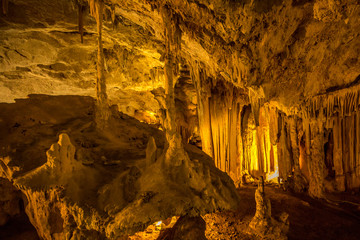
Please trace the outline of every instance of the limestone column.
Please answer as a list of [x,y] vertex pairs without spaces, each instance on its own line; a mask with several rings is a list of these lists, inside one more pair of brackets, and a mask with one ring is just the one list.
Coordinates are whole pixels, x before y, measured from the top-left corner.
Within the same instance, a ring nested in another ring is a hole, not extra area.
[[325,157],[324,148],[324,141],[323,137],[322,124],[318,121],[312,119],[310,123],[311,139],[310,153],[309,160],[310,158],[309,165],[310,180],[309,185],[309,196],[316,198],[324,198],[324,170],[325,166],[324,161]]
[[176,82],[176,78],[179,72],[179,60],[178,58],[181,46],[181,31],[179,27],[179,17],[172,13],[166,5],[161,7],[161,13],[165,28],[165,91],[166,97],[165,106],[166,110],[165,129],[168,146],[165,157],[165,162],[167,166],[179,166],[186,162],[189,158],[183,146],[180,134],[176,130],[176,111],[175,104],[174,87]]
[[345,191],[345,177],[344,170],[343,157],[342,159],[343,154],[342,149],[343,149],[342,144],[343,146],[342,134],[342,120],[339,116],[335,116],[337,117],[334,117],[334,123],[333,130],[334,138],[333,159],[334,164],[335,172],[336,187],[338,191]]

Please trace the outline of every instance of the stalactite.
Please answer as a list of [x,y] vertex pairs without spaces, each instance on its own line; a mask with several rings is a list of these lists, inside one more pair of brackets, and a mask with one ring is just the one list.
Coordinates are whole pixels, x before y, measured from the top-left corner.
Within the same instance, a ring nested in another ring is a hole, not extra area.
[[238,169],[237,159],[239,158],[238,153],[239,138],[241,138],[240,121],[240,104],[243,104],[243,100],[237,95],[242,94],[241,90],[223,81],[218,81],[216,86],[214,86],[211,95],[212,96],[209,100],[210,118],[211,125],[210,125],[213,147],[214,158],[216,166],[222,170],[227,172],[235,181],[239,178]]
[[113,5],[111,5],[111,18],[113,29],[115,29],[116,21],[116,7],[113,3]]
[[165,93],[166,97],[165,104],[166,109],[165,130],[168,146],[165,159],[167,166],[179,166],[188,162],[189,158],[183,147],[181,136],[177,131],[176,120],[176,115],[175,98],[174,89],[176,81],[179,76],[179,56],[181,48],[181,31],[179,27],[179,16],[173,14],[166,4],[165,6],[161,6],[161,14],[165,27],[165,68],[164,66],[165,74]]
[[78,4],[78,23],[79,31],[81,39],[81,43],[83,43],[83,39],[84,29],[83,24],[84,26],[84,18],[83,13],[84,15],[85,6],[84,6],[79,3]]
[[197,112],[195,108],[197,104],[196,99],[196,91],[190,76],[189,68],[186,64],[182,64],[181,66],[179,78],[177,80],[175,86],[175,98],[176,114],[177,130],[180,134],[184,143],[189,143],[190,141],[194,143],[197,142],[199,134],[198,129],[198,119]]
[[282,114],[279,115],[280,122],[279,126],[280,130],[280,136],[279,141],[277,145],[278,151],[279,176],[285,180],[287,179],[290,174],[291,176],[292,168],[291,163],[292,161],[289,149],[288,138],[286,126],[285,118],[286,117]]
[[354,116],[352,115],[347,117],[346,118],[346,127],[348,131],[348,144],[349,158],[348,169],[347,173],[351,176],[348,177],[348,186],[354,186],[354,177],[355,163],[354,159],[355,155],[354,149],[354,143],[355,134],[354,136],[355,131],[354,120]]
[[260,109],[260,117],[259,122],[260,126],[258,127],[259,137],[261,140],[262,146],[261,153],[263,157],[262,163],[263,167],[262,171],[267,175],[266,178],[267,179],[271,178],[276,171],[278,165],[276,161],[276,167],[274,164],[274,151],[273,146],[270,139],[271,139],[271,135],[270,130],[272,127],[270,124],[271,108],[270,110],[269,106],[265,106]]
[[310,121],[307,117],[304,117],[303,120],[303,128],[305,132],[305,144],[306,154],[309,155],[310,155],[311,138],[311,134]]
[[[207,145],[203,145],[213,156],[216,166],[229,174],[237,182],[241,182],[241,174],[251,174],[255,176],[266,176],[267,181],[279,176],[285,180],[291,175],[295,181],[294,190],[302,191],[306,188],[307,180],[311,180],[309,194],[315,197],[323,197],[324,185],[324,180],[326,176],[324,144],[328,141],[323,139],[324,130],[333,128],[334,136],[334,145],[331,149],[330,166],[334,166],[335,176],[338,190],[352,189],[360,185],[359,170],[359,150],[357,146],[360,141],[358,110],[358,93],[347,94],[342,92],[338,95],[334,93],[330,96],[318,96],[308,101],[305,105],[301,106],[301,111],[295,112],[288,116],[272,105],[262,103],[256,92],[250,99],[250,107],[245,107],[246,101],[238,102],[233,86],[228,86],[224,80],[209,81],[217,85],[208,84],[212,90],[204,91],[205,87],[198,85],[206,82],[197,75],[197,88],[199,97],[206,92],[206,97],[200,98],[199,107],[200,116],[204,114],[200,122],[200,131],[204,131],[201,137],[208,136]],[[234,111],[237,107],[242,110]],[[239,126],[233,127],[234,122]]]
[[241,173],[242,175],[247,171],[250,169],[250,156],[248,148],[249,144],[250,145],[248,141],[248,137],[247,137],[249,133],[248,130],[248,120],[250,117],[251,111],[250,106],[246,105],[244,107],[243,105],[241,116],[241,123],[240,121],[241,127],[241,134],[243,149],[243,154],[244,155],[240,156],[241,164],[241,169],[242,169]]
[[324,150],[323,129],[321,124],[317,121],[311,121],[311,137],[310,162],[309,167],[310,165],[309,171],[310,175],[309,190],[309,195],[315,198],[324,198],[324,168],[325,170],[324,163],[325,157]]
[[167,134],[173,135],[176,131],[175,118],[175,110],[174,89],[175,83],[174,79],[178,72],[178,61],[177,57],[179,53],[181,42],[180,44],[181,33],[178,25],[177,18],[173,16],[167,6],[163,6],[162,9],[162,14],[165,26],[165,47],[166,51],[165,56],[165,86],[167,119],[167,126],[166,130]]
[[243,165],[244,147],[242,135],[241,118],[243,106],[243,104],[239,103],[237,105],[237,112],[236,131],[236,178],[234,179],[237,184],[241,183],[241,174],[243,171],[244,170]]
[[356,114],[356,120],[355,124],[356,132],[356,142],[354,148],[355,148],[356,162],[355,167],[356,167],[355,171],[358,178],[359,180],[360,176],[360,111],[357,111]]
[[8,13],[8,2],[10,1],[6,0],[2,0],[2,11],[4,15],[7,15]]
[[110,110],[108,104],[108,100],[106,90],[105,66],[105,64],[102,41],[102,34],[103,16],[104,2],[101,0],[89,0],[89,3],[91,15],[95,17],[97,23],[98,39],[97,77],[96,85],[97,107],[95,115],[96,121],[99,128],[105,128],[108,120],[110,116]]
[[304,104],[303,109],[310,118],[318,118],[321,112],[325,118],[328,119],[333,116],[337,113],[339,113],[339,117],[350,116],[354,112],[358,111],[360,106],[360,85],[356,85],[356,86],[316,96],[307,100]]
[[237,139],[240,134],[237,127],[239,125],[238,120],[238,107],[237,109],[238,104],[237,102],[233,102],[232,106],[228,111],[230,112],[228,113],[229,119],[229,129],[228,127],[229,135],[229,144],[228,149],[229,147],[228,162],[228,170],[229,174],[232,179],[236,179],[238,178],[237,171],[237,163],[236,165],[237,157]]
[[214,156],[213,149],[213,139],[211,133],[211,125],[210,106],[210,102],[211,90],[210,81],[208,81],[208,77],[205,68],[196,62],[191,62],[193,63],[189,63],[190,67],[191,77],[193,79],[193,83],[195,87],[197,96],[197,102],[198,102],[197,106],[200,131],[200,135],[202,143],[202,150],[210,156],[212,157]]
[[261,88],[257,89],[251,89],[250,87],[249,92],[249,98],[252,109],[254,116],[256,126],[259,126],[259,122],[260,108],[262,107],[264,100],[264,94],[262,89]]
[[334,126],[333,128],[334,140],[333,157],[335,173],[336,186],[337,190],[341,191],[345,191],[345,178],[342,160],[342,143],[343,145],[342,136],[342,127],[341,120],[339,117],[335,118],[334,119]]
[[298,144],[297,125],[297,121],[298,121],[296,116],[293,116],[288,118],[290,119],[288,120],[289,124],[289,128],[291,145],[291,149],[294,163],[294,167],[297,172],[299,169],[299,148]]
[[90,13],[97,21],[98,19],[98,17],[96,12],[97,10],[97,4],[99,1],[103,1],[101,0],[88,0],[89,5],[90,9]]

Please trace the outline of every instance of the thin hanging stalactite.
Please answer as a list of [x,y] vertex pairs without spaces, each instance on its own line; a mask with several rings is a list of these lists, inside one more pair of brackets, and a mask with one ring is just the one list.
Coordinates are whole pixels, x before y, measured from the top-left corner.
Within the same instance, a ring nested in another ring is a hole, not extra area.
[[2,0],[2,11],[4,15],[7,15],[8,11],[8,0]]
[[97,70],[96,93],[97,99],[97,103],[95,115],[95,119],[98,127],[101,128],[105,128],[108,120],[110,116],[110,110],[108,104],[108,99],[107,95],[106,90],[105,66],[104,55],[103,51],[102,38],[102,26],[103,16],[104,2],[101,0],[89,0],[90,11],[91,15],[95,17],[97,23],[98,39],[98,49]]
[[175,96],[174,88],[176,82],[176,78],[179,74],[179,60],[178,58],[181,46],[181,31],[179,27],[179,19],[177,15],[173,14],[167,5],[161,7],[161,12],[165,27],[165,89],[166,99],[165,104],[166,112],[165,127],[168,146],[166,153],[165,161],[168,166],[179,166],[188,162],[189,158],[183,147],[181,136],[177,131],[176,123],[175,121],[176,117]]
[[115,5],[111,5],[111,18],[113,29],[114,31],[115,29],[116,14],[116,12]]
[[81,5],[83,4],[78,3],[78,23],[79,31],[81,39],[81,43],[83,43],[84,27],[83,28],[84,24],[84,14],[85,6]]

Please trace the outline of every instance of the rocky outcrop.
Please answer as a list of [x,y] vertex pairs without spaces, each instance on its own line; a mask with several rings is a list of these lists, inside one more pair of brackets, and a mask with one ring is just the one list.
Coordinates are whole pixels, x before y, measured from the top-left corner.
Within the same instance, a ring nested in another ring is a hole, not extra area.
[[70,181],[76,171],[78,173],[82,166],[80,162],[74,160],[75,152],[75,148],[72,144],[67,134],[63,133],[59,135],[59,141],[56,143],[51,145],[50,149],[46,152],[47,160],[45,164],[38,168],[18,178],[14,179],[15,185],[22,186],[30,186],[36,188],[41,188],[45,186],[50,187],[61,185],[66,185]]
[[[160,131],[116,112],[110,119],[111,129],[98,130],[95,126],[92,114],[83,115],[82,105],[87,106],[87,98],[75,97],[68,101],[67,97],[43,97],[41,104],[52,105],[52,108],[37,108],[38,121],[33,122],[27,133],[27,142],[33,143],[21,151],[33,153],[28,160],[22,154],[11,149],[19,144],[21,131],[15,131],[5,133],[9,145],[7,150],[2,153],[1,166],[1,175],[12,181],[13,185],[25,195],[25,211],[42,239],[113,239],[133,234],[144,229],[155,222],[174,216],[183,216],[196,217],[212,211],[237,208],[239,202],[239,198],[232,180],[223,172],[216,168],[212,160],[197,147],[185,145],[183,149],[188,157],[187,162],[180,156],[180,161],[175,154],[170,159],[165,156],[164,143],[160,140],[163,136]],[[50,128],[61,130],[57,142],[52,144],[46,154],[46,161],[32,157],[45,155],[38,146],[54,137],[41,132]],[[0,115],[4,125],[13,126],[19,111],[13,111],[14,116]],[[90,162],[75,158],[77,156],[84,156],[84,152],[94,160]],[[22,102],[29,108],[33,107],[30,99]],[[19,104],[12,104],[5,107],[15,109],[20,108]],[[51,116],[53,123],[45,125],[46,118]],[[23,120],[18,125],[26,123],[29,116],[25,115]],[[61,119],[56,118],[56,114],[61,114]],[[76,154],[77,149],[82,149],[80,154]],[[62,111],[58,111],[58,105],[62,106]],[[72,107],[74,101],[79,103]],[[63,129],[67,128],[66,134]],[[37,167],[33,167],[36,162]]]

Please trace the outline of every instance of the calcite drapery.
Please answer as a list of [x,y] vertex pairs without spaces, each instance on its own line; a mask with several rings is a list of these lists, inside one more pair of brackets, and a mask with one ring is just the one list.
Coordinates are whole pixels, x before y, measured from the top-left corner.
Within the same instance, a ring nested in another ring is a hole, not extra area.
[[[323,196],[322,191],[341,191],[355,189],[359,186],[360,182],[357,172],[359,161],[359,130],[358,125],[359,99],[359,87],[356,79],[353,84],[337,89],[329,89],[326,93],[310,98],[297,107],[289,108],[275,102],[265,103],[253,96],[253,100],[239,90],[234,98],[233,88],[218,82],[224,82],[221,78],[213,79],[195,66],[191,69],[196,72],[192,76],[200,83],[195,85],[198,91],[200,132],[203,140],[203,148],[209,155],[213,156],[217,166],[228,173],[236,182],[240,182],[243,174],[251,174],[255,176],[264,176],[268,181],[279,177],[286,181],[290,176],[295,191],[303,191],[307,189],[310,180],[310,195],[317,197]],[[260,93],[258,97],[263,97]]]

